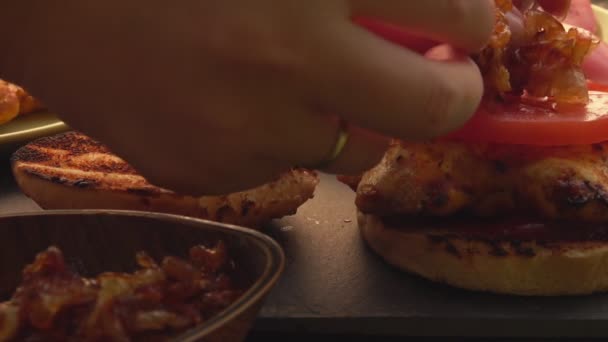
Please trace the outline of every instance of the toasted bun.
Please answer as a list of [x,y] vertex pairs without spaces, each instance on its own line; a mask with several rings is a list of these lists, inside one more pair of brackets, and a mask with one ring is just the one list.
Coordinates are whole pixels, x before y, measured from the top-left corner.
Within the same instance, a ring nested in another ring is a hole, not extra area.
[[316,173],[304,170],[293,170],[284,174],[276,181],[251,190],[222,196],[213,196],[196,198],[177,194],[150,184],[123,160],[113,154],[101,144],[80,133],[71,132],[38,140],[23,147],[14,154],[12,160],[12,169],[17,182],[24,193],[45,209],[111,209],[162,212],[189,216],[247,226],[255,226],[266,221],[295,213],[298,207],[312,197],[318,181]]
[[480,239],[459,237],[449,232],[449,228],[427,230],[420,226],[415,229],[400,230],[388,226],[376,216],[359,213],[358,218],[361,235],[371,248],[390,264],[433,281],[439,282],[466,289],[506,294],[540,296],[581,295],[608,291],[608,242],[602,241],[572,242],[554,242],[547,244],[532,242],[508,241],[491,241]]

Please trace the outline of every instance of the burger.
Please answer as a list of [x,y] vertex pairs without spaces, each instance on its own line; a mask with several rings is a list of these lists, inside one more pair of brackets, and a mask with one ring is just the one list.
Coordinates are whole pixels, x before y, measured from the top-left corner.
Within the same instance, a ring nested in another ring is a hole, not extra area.
[[490,44],[474,57],[484,77],[485,94],[478,111],[470,122],[457,132],[428,142],[394,141],[379,165],[359,177],[341,178],[355,189],[360,233],[371,249],[393,266],[431,280],[466,289],[516,295],[552,296],[589,294],[608,290],[608,87],[589,81],[593,75],[585,74],[585,58],[598,50],[599,39],[584,30],[566,26],[556,18],[533,5],[522,12],[525,25],[523,41],[513,44],[506,14],[514,9],[511,1],[496,0],[497,24]]

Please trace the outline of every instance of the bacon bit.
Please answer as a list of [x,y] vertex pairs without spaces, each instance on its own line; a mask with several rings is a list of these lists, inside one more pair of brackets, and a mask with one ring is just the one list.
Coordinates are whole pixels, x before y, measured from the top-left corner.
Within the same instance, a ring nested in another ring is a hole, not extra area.
[[203,246],[195,246],[190,249],[190,257],[193,263],[199,267],[203,268],[209,272],[215,272],[220,269],[226,266],[228,251],[226,246],[221,240],[212,250]]
[[54,246],[37,255],[33,263],[25,268],[22,283],[9,302],[0,303],[0,341],[17,340],[98,340],[129,341],[133,338],[153,334],[168,335],[193,326],[208,319],[228,306],[242,294],[234,285],[227,272],[232,265],[229,261],[226,246],[221,242],[218,247],[210,249],[203,246],[194,246],[190,252],[197,257],[186,260],[170,256],[163,259],[160,267],[150,256],[143,252],[137,253],[136,260],[141,268],[132,274],[120,273],[105,273],[91,279],[81,277],[69,269],[60,250]]
[[488,46],[474,57],[484,76],[487,96],[498,97],[505,100],[512,96],[519,97],[525,94],[529,97],[545,98],[558,105],[586,105],[589,100],[589,94],[582,66],[585,57],[599,44],[599,40],[587,32],[572,28],[567,31],[563,24],[551,15],[538,9],[535,1],[523,12],[524,34],[516,46],[512,41],[512,36],[506,16],[513,8],[512,0],[496,0],[497,9],[496,14],[497,22],[494,33]]

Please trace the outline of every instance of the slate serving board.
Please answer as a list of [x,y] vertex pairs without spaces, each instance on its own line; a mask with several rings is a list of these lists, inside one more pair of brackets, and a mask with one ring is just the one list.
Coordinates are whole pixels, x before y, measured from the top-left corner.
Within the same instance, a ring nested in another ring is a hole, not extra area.
[[284,246],[288,259],[286,272],[268,300],[257,325],[260,330],[350,334],[384,334],[418,336],[459,336],[474,337],[485,336],[508,337],[608,337],[608,295],[600,295],[571,298],[524,298],[467,292],[432,283],[398,271],[384,263],[370,251],[360,239],[356,223],[353,192],[330,176],[323,175],[321,184],[314,199],[301,208],[296,216],[282,220],[267,228],[267,232],[274,237]]

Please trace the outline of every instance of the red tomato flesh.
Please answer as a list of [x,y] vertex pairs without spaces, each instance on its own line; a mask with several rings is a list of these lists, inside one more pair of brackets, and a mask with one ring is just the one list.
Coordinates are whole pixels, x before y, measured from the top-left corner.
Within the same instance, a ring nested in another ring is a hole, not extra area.
[[[474,142],[486,142],[508,144],[555,146],[592,144],[608,141],[608,93],[604,91],[597,90],[590,90],[590,101],[587,106],[565,109],[559,111],[546,107],[518,102],[504,104],[492,103],[484,103],[472,119],[461,129],[449,135],[447,139]],[[593,89],[599,89],[602,87],[594,86]]]

